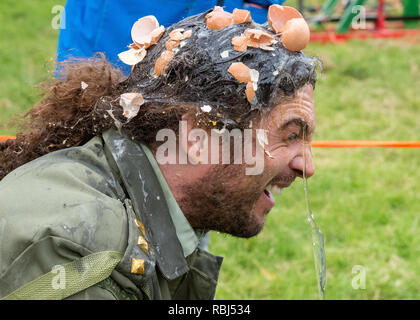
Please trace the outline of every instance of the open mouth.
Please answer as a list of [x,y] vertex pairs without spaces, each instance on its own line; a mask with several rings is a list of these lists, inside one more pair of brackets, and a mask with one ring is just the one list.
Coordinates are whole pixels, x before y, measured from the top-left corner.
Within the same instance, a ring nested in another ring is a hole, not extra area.
[[283,190],[283,188],[281,188],[278,186],[274,184],[269,184],[264,191],[266,194],[268,193],[281,195]]
[[261,205],[265,208],[265,213],[267,213],[273,208],[275,204],[275,200],[274,195],[281,195],[284,188],[287,188],[292,183],[294,179],[292,180],[288,179],[287,181],[283,179],[285,181],[281,181],[280,178],[276,177],[266,186],[261,195],[259,200]]
[[264,201],[266,209],[266,212],[270,211],[270,210],[275,204],[275,199],[273,195],[274,194],[281,194],[283,189],[273,184],[270,184],[264,189],[262,197],[266,198],[265,199]]
[[273,207],[275,203],[275,200],[273,195],[275,194],[279,194],[278,195],[282,194],[282,188],[279,187],[273,184],[269,184],[264,190],[264,193],[272,204]]

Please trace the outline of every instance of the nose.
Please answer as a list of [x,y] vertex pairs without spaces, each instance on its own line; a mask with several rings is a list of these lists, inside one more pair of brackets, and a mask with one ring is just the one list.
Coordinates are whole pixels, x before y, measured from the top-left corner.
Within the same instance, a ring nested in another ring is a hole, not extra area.
[[309,145],[305,151],[306,161],[304,161],[303,154],[303,152],[294,157],[289,164],[289,167],[298,174],[298,176],[302,178],[303,176],[305,162],[306,162],[306,166],[305,171],[306,178],[309,178],[314,175],[315,171],[315,168],[312,155],[311,148]]

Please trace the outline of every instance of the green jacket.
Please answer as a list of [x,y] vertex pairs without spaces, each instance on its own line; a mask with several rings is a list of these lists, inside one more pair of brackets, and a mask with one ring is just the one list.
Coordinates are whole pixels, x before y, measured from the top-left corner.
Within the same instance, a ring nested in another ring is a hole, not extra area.
[[193,230],[179,208],[151,152],[147,147],[111,129],[80,147],[74,147],[54,152],[23,165],[6,176],[0,183],[0,298],[15,299],[213,299],[222,258],[214,256],[198,246],[205,231]]

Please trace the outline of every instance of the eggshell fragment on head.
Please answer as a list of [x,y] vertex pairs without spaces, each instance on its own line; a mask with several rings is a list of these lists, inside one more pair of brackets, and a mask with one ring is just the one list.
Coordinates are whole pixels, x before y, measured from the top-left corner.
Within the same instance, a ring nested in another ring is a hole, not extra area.
[[226,50],[224,51],[220,54],[222,58],[228,58],[229,56],[229,54],[230,50]]
[[308,25],[303,18],[295,18],[288,21],[284,27],[281,36],[281,40],[283,44],[288,50],[293,51],[300,51],[304,49],[309,42],[310,38],[310,30]]
[[179,41],[184,40],[191,37],[192,33],[192,30],[188,30],[184,31],[181,27],[170,32],[169,35],[170,39],[175,41]]
[[191,37],[192,33],[192,30],[188,30],[184,31],[182,35],[182,39],[179,40],[184,40]]
[[142,18],[135,22],[131,30],[132,39],[136,45],[142,47],[147,48],[156,43],[161,37],[165,30],[164,26],[159,26],[157,19],[153,15],[149,15]]
[[122,52],[118,54],[119,59],[124,63],[128,65],[134,65],[142,61],[146,55],[147,51],[143,48],[139,49],[134,49],[130,48],[129,50]]
[[240,24],[245,23],[250,21],[251,17],[250,11],[242,9],[236,9],[236,7],[233,11],[232,15],[233,23],[236,24]]
[[178,29],[176,29],[170,32],[169,35],[170,39],[173,40],[178,41],[183,39],[183,33],[184,29],[180,28]]
[[232,14],[223,10],[223,8],[216,6],[213,10],[213,11],[206,15],[206,24],[209,29],[214,30],[220,30],[230,25],[233,21]]
[[249,39],[248,44],[248,46],[259,48],[262,45],[267,46],[271,45],[275,39],[273,36],[266,32],[262,30],[256,29],[248,29],[244,31],[244,36],[248,38]]
[[304,49],[309,42],[310,36],[310,30],[307,23],[299,11],[292,7],[276,5],[271,5],[268,10],[267,20],[274,33],[281,34],[281,41],[286,48],[291,51],[299,51]]
[[297,18],[304,18],[299,11],[292,7],[274,4],[269,7],[267,17],[268,22],[270,26],[274,33],[278,33],[282,31],[281,29],[290,19]]
[[165,48],[168,50],[171,50],[179,45],[180,41],[178,40],[174,40],[171,39],[167,40],[165,44]]
[[248,102],[249,101],[250,103],[255,96],[255,92],[254,87],[252,82],[248,82],[246,86],[246,90],[245,91]]
[[259,129],[257,135],[257,140],[259,145],[264,149],[265,149],[265,145],[268,145],[268,138],[267,131],[269,130],[263,130]]
[[165,70],[167,66],[175,54],[175,52],[171,50],[165,50],[161,55],[156,61],[155,63],[154,72],[156,76],[160,76]]
[[141,45],[135,44],[137,43],[133,43],[128,46],[128,47],[132,49],[138,50],[144,47]]
[[266,45],[260,45],[259,48],[265,51],[274,51],[275,49],[273,47]]
[[227,71],[240,82],[250,82],[251,80],[250,68],[241,62],[236,62],[231,64]]
[[151,34],[152,40],[149,46],[156,43],[161,37],[165,31],[165,28],[162,26],[161,26],[158,28],[153,30]]
[[250,75],[251,83],[253,84],[254,90],[257,90],[257,85],[259,78],[259,73],[258,71],[254,69],[250,69]]
[[244,36],[237,36],[232,38],[232,45],[234,46],[234,50],[241,52],[245,52],[247,48],[248,44],[248,38]]
[[140,109],[140,107],[144,102],[143,96],[139,93],[125,93],[120,96],[120,104],[123,108],[123,115],[129,120],[130,120],[137,115]]
[[207,113],[211,111],[212,109],[213,108],[209,105],[203,105],[201,108],[202,111]]
[[246,29],[242,35],[233,37],[232,40],[232,44],[235,50],[241,52],[245,52],[248,46],[256,48],[260,48],[264,50],[275,50],[269,47],[277,42],[274,37],[268,33],[262,30],[258,29]]
[[86,82],[82,81],[81,82],[81,89],[84,90],[88,87],[88,84]]
[[184,39],[190,38],[192,34],[192,30],[188,30],[184,31],[184,29],[180,28],[174,30],[169,33],[169,39],[166,41],[165,46],[167,50],[176,52],[180,49],[176,48],[179,46],[182,47],[186,44],[186,40]]

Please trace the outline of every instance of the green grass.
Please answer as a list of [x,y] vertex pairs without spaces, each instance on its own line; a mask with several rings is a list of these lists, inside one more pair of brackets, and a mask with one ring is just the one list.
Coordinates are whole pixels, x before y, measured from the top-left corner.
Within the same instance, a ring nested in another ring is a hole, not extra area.
[[[327,265],[326,299],[420,299],[419,285],[420,281],[420,203],[418,194],[420,190],[419,149],[325,149],[313,148],[317,172],[309,181],[311,205],[319,226],[324,233]],[[311,43],[305,51],[309,55],[318,56],[324,63],[324,72],[320,75],[315,94],[317,121],[316,140],[355,139],[384,140],[420,140],[420,98],[418,92],[420,85],[420,47],[417,42],[402,40],[353,41],[341,44],[320,45]],[[216,299],[318,299],[309,226],[306,221],[303,183],[299,180],[276,199],[278,203],[267,218],[266,226],[261,234],[249,240],[213,233],[210,247],[213,253],[225,257]],[[58,31],[51,28],[51,7],[65,1],[1,1],[0,9],[0,123],[30,108],[37,98],[34,86],[37,82],[47,79],[55,54]],[[357,265],[366,267],[366,290],[352,289],[352,268]],[[14,134],[16,129],[11,126],[0,129],[0,134]]]
[[[54,5],[65,5],[65,0],[42,0],[24,1],[2,0],[0,6],[0,122],[7,120],[13,115],[28,110],[37,99],[39,91],[34,88],[35,84],[50,78],[54,63],[57,41],[59,30],[52,29],[51,22],[54,16],[51,12]],[[0,134],[15,134],[16,128],[13,124],[6,127],[0,125]]]
[[[419,299],[420,266],[420,206],[418,193],[420,189],[419,149],[325,149],[313,148],[317,172],[309,181],[311,205],[319,226],[324,233],[327,268],[326,299]],[[322,45],[310,44],[305,52],[319,57],[324,63],[324,71],[319,78],[315,92],[317,123],[316,140],[362,139],[371,140],[420,140],[420,99],[418,93],[420,82],[418,71],[420,64],[420,46],[402,40],[353,41],[337,45]],[[311,243],[310,227],[306,221],[303,182],[298,181],[277,198],[277,204],[268,217],[265,229],[254,239],[244,240],[217,234],[212,235],[211,249],[216,253],[226,257],[217,297],[235,299],[318,299]],[[366,290],[354,290],[351,279],[359,273],[352,273],[352,268],[357,265],[366,267]]]

